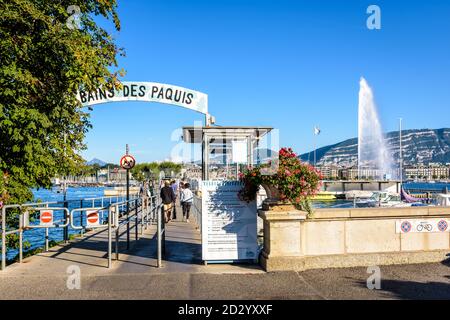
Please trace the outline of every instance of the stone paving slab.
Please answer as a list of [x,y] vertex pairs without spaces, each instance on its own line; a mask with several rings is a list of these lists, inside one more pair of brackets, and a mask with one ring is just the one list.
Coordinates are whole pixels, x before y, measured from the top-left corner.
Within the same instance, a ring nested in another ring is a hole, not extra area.
[[[424,264],[426,265],[392,266],[381,267],[382,273],[381,290],[369,290],[366,286],[367,275],[366,268],[331,269],[313,270],[299,273],[295,272],[219,274],[215,273],[152,273],[92,275],[81,276],[81,290],[69,290],[66,285],[67,277],[59,275],[47,276],[5,277],[0,278],[0,299],[149,299],[179,299],[183,300],[210,299],[253,299],[257,300],[300,299],[304,300],[319,299],[354,299],[359,300],[388,299],[450,299],[450,265],[440,264]],[[424,275],[424,271],[431,272]]]
[[[221,264],[204,266],[200,260],[200,235],[193,225],[179,221],[172,221],[167,225],[166,248],[167,256],[163,268],[156,268],[156,247],[155,226],[149,227],[137,242],[132,241],[130,250],[126,252],[125,234],[121,238],[119,261],[115,261],[111,269],[106,268],[107,232],[103,231],[92,232],[86,235],[85,239],[73,241],[70,245],[52,248],[49,252],[25,259],[23,264],[13,264],[0,273],[0,299],[211,299],[450,299],[450,262],[411,265],[381,266],[381,290],[369,290],[365,284],[369,275],[366,268],[320,269],[301,272],[286,272],[266,273],[257,265],[235,265]],[[81,290],[68,290],[67,285],[67,266],[78,265],[81,271]],[[130,239],[134,239],[133,232]]]

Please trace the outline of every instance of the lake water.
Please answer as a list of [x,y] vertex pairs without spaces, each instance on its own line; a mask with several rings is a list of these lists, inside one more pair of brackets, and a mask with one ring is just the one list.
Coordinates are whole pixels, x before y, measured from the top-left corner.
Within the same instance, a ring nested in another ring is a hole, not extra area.
[[[434,183],[418,182],[409,182],[403,184],[404,188],[410,191],[413,195],[415,190],[424,190],[424,189],[439,193],[443,191],[444,187],[450,190],[450,183],[444,183],[438,182]],[[353,200],[334,200],[332,201],[314,201],[312,204],[314,208],[353,208]]]
[[425,183],[423,183],[425,182],[409,182],[411,183],[406,183],[404,184],[404,188],[411,191],[412,193],[415,190],[427,189],[432,190],[436,192],[442,192],[444,188],[446,188],[450,191],[450,183],[448,182]]

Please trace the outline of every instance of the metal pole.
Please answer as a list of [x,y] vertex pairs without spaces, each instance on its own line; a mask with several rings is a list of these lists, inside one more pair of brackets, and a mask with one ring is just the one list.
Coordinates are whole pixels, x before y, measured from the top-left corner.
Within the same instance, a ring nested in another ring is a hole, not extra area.
[[208,180],[208,138],[207,134],[202,132],[202,177],[203,180]]
[[[83,226],[83,215],[81,210],[80,213],[80,225]],[[83,227],[80,231],[80,234],[82,238],[84,233],[84,228]],[[80,208],[83,208],[83,200],[80,200]]]
[[160,268],[162,267],[162,262],[161,243],[161,225],[162,221],[163,208],[161,208],[161,212],[157,212],[157,267]]
[[149,198],[147,202],[147,204],[145,214],[145,230],[147,230],[148,226],[148,217],[149,209],[151,208],[152,204],[152,198]]
[[[69,208],[67,200],[67,176],[65,173],[64,177],[63,184],[64,208]],[[63,228],[63,239],[65,243],[68,243],[69,237],[69,227],[68,225]],[[64,133],[64,157],[66,157],[66,139],[67,135],[68,134]],[[66,215],[65,219],[67,220],[68,218]],[[64,214],[66,214],[66,211],[64,211]]]
[[136,199],[135,202],[135,239],[137,242],[138,238],[138,227],[139,223],[138,214],[138,199]]
[[[68,243],[69,237],[69,227],[68,225],[63,228],[63,239],[65,243]],[[66,194],[64,194],[64,208],[68,208],[68,201],[66,199]],[[65,221],[66,223],[68,218],[69,220],[69,217],[67,216],[65,216]],[[68,214],[66,213],[68,212],[64,211],[64,215]]]
[[23,257],[23,222],[24,216],[22,212],[19,217],[19,263],[22,263]]
[[45,228],[45,251],[48,252],[49,250],[49,232],[48,228]]
[[6,223],[6,209],[4,206],[2,209],[2,233],[1,237],[2,243],[2,255],[1,270],[5,270],[6,266]]
[[161,221],[162,225],[162,235],[161,239],[162,253],[162,257],[165,257],[165,239],[166,233],[165,226],[165,222],[164,209],[162,212],[162,217]]
[[314,129],[314,133],[313,131],[314,135],[314,148],[313,146],[314,152],[314,168],[316,165],[316,141],[315,126]]
[[119,226],[116,226],[115,244],[116,259],[118,262],[119,258]]
[[400,163],[399,165],[400,173],[399,171],[400,179],[400,187],[402,187],[403,174],[402,173],[402,161],[403,163],[402,154],[402,118],[400,118],[399,121],[399,144],[400,148],[399,153],[399,159]]
[[130,230],[129,211],[130,207],[129,202],[129,171],[127,168],[126,173],[126,203],[127,221],[127,250],[129,249],[130,235]]
[[140,232],[141,236],[143,233],[144,225],[145,215],[144,217],[145,213],[145,201],[143,197],[141,200],[141,215],[140,228]]
[[111,220],[111,208],[109,208],[108,213],[108,268],[111,268],[112,264],[112,257],[111,259],[112,251],[112,239]]
[[[49,250],[49,233],[48,228],[45,228],[45,251],[48,252]],[[48,208],[50,206],[47,204],[44,206]]]

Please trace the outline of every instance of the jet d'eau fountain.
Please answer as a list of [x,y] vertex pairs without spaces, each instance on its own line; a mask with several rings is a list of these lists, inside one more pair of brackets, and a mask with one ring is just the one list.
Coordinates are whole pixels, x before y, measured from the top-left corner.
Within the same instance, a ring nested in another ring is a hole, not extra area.
[[365,79],[361,77],[360,84],[358,114],[358,174],[359,178],[369,178],[384,179],[389,177],[393,171],[393,164],[391,156],[388,151],[382,129],[372,90]]

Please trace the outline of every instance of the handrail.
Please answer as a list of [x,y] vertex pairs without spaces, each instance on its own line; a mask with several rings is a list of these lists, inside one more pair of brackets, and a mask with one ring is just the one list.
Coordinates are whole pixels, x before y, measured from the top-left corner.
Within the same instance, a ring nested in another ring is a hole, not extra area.
[[[126,198],[126,195],[119,195],[115,196],[105,196],[99,197],[85,198],[81,200],[86,201],[98,200],[105,199],[122,198]],[[130,193],[130,196],[136,196],[139,194],[137,193]]]
[[[21,224],[22,222],[22,228],[47,228],[52,227],[59,228],[63,228],[68,226],[70,222],[70,216],[68,208],[61,207],[57,208],[55,207],[51,207],[50,210],[57,211],[62,211],[66,213],[65,216],[65,223],[61,224],[55,224],[55,223],[51,226],[30,225],[25,226],[24,223],[23,218],[23,214],[25,213],[20,214],[22,215],[22,219]],[[33,208],[34,211],[39,211],[46,210],[50,209],[47,207],[36,207],[38,208]],[[55,220],[57,221],[53,221],[53,222],[57,222],[61,220]]]
[[[2,222],[1,233],[2,251],[1,255],[2,259],[1,264],[1,270],[4,270],[6,267],[6,253],[7,249],[6,244],[6,236],[19,233],[19,262],[22,262],[23,258],[23,235],[24,229],[29,228],[45,228],[45,248],[48,252],[48,230],[49,226],[24,226],[24,214],[28,212],[27,208],[32,210],[37,211],[41,209],[48,209],[48,205],[58,203],[56,202],[41,202],[39,203],[28,203],[21,205],[16,204],[6,205],[2,206],[1,210],[1,218]],[[6,230],[6,209],[21,209],[22,212],[19,213],[19,228],[17,229]],[[65,208],[51,208],[52,210],[59,211],[66,211],[66,220],[64,224],[60,225],[56,225],[53,227],[64,227],[68,225],[68,218],[67,214],[68,210]],[[45,204],[45,207],[33,207],[36,206],[41,206]],[[56,220],[57,223],[61,220]]]
[[198,228],[201,233],[202,223],[202,198],[197,196],[198,195],[194,195],[194,199],[192,205],[193,211],[192,213]]
[[[41,228],[45,229],[45,250],[48,251],[48,242],[49,228],[61,228],[70,226],[74,230],[81,230],[82,235],[85,228],[82,224],[79,226],[74,225],[74,214],[78,212],[83,212],[89,210],[95,210],[101,212],[108,211],[108,224],[99,225],[98,228],[108,228],[108,241],[110,241],[112,228],[116,230],[116,257],[118,260],[118,240],[120,236],[119,230],[122,226],[127,225],[127,245],[129,245],[129,229],[130,223],[134,218],[136,231],[136,241],[138,238],[138,227],[141,226],[141,233],[142,235],[144,226],[147,230],[148,224],[156,221],[161,222],[161,218],[159,212],[162,206],[156,188],[151,197],[141,197],[137,194],[130,195],[130,199],[121,201],[111,202],[104,206],[104,199],[122,199],[125,197],[119,196],[114,196],[58,201],[17,204],[6,205],[1,208],[1,247],[2,251],[1,256],[2,260],[1,265],[1,270],[6,269],[6,252],[7,254],[6,239],[7,235],[19,233],[19,264],[23,259],[23,232],[29,228]],[[28,225],[24,225],[24,214],[33,211],[45,210],[46,209],[65,212],[64,217],[54,221],[53,226]],[[20,209],[19,218],[19,228],[12,230],[6,230],[6,213],[8,209],[15,209]],[[81,204],[85,201],[93,201],[92,207],[88,206],[73,209],[70,211],[65,207],[49,207],[52,205],[69,202],[78,200]],[[161,266],[160,256],[161,242],[161,237],[164,236],[164,228],[158,235],[158,266]],[[111,257],[110,255],[111,243],[108,244],[108,267],[111,267]],[[129,210],[127,216],[120,219],[120,214],[127,213],[126,208]],[[102,206],[94,206],[100,199],[102,202]],[[61,220],[65,222],[60,225]]]

